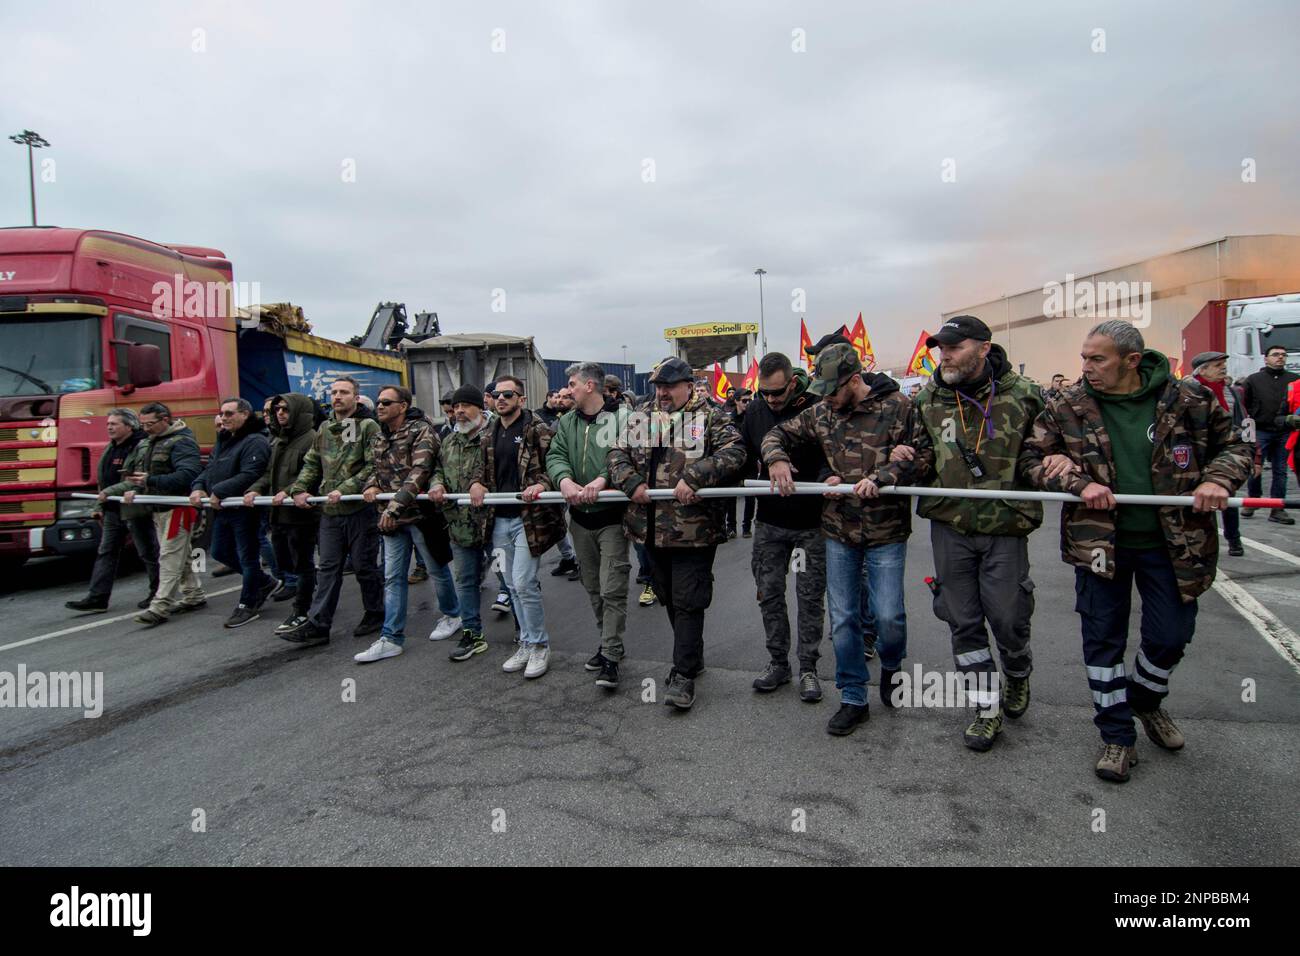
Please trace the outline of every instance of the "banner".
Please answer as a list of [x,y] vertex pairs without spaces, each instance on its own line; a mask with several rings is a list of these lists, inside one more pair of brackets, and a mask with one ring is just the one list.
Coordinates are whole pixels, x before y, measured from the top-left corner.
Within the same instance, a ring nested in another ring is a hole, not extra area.
[[716,402],[721,403],[725,402],[727,389],[731,387],[731,383],[719,363],[715,362],[712,378],[713,398]]
[[813,344],[808,332],[804,319],[801,316],[800,343],[800,351],[803,362],[807,369],[812,370],[814,365],[813,361],[806,351]]
[[759,371],[759,366],[757,360],[753,358],[751,365],[742,382],[742,388],[748,389],[752,392],[756,392],[758,387]]
[[872,369],[876,362],[875,355],[865,328],[862,313],[860,312],[855,325],[849,337],[865,369]]
[[937,366],[936,362],[926,345],[926,340],[930,337],[930,333],[922,329],[908,369],[908,375],[915,375],[932,376]]

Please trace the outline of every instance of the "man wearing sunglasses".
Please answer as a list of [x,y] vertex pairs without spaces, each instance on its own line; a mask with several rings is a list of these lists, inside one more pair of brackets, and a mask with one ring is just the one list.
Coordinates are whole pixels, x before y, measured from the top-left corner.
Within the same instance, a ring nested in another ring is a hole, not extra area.
[[912,462],[889,462],[890,451],[899,444],[917,445],[919,424],[913,403],[900,393],[896,382],[882,373],[863,377],[861,362],[853,346],[836,343],[819,354],[810,391],[826,398],[768,432],[760,448],[774,488],[784,496],[794,492],[792,453],[805,445],[819,445],[832,470],[825,483],[854,482],[853,494],[829,495],[822,512],[822,528],[826,537],[827,583],[832,635],[836,656],[836,684],[841,692],[841,708],[826,725],[828,734],[847,735],[868,718],[867,685],[869,675],[862,651],[861,592],[864,579],[877,620],[882,700],[888,703],[893,681],[906,654],[906,615],[902,591],[907,539],[910,535],[910,513],[906,498],[880,495],[880,486],[910,482],[913,471],[928,467],[927,449],[919,449]]
[[[508,674],[522,670],[527,679],[545,675],[549,665],[549,636],[546,629],[538,572],[542,555],[565,537],[566,529],[562,508],[554,505],[506,504],[490,508],[489,531],[493,552],[503,556],[505,581],[521,633],[516,651],[502,666]],[[483,481],[470,485],[471,502],[478,507],[487,493],[519,494],[524,502],[532,502],[541,492],[555,490],[546,469],[546,454],[553,432],[534,413],[524,407],[524,384],[514,376],[501,376],[494,385],[496,416],[489,424],[483,438]]]
[[[767,694],[790,682],[791,628],[786,604],[787,572],[796,549],[802,553],[805,562],[795,577],[797,606],[799,693],[801,700],[814,704],[823,698],[816,668],[825,622],[826,546],[821,529],[822,501],[818,496],[798,496],[784,500],[769,496],[746,500],[758,501],[751,563],[769,658],[764,672],[752,682],[754,691]],[[794,368],[788,356],[773,352],[759,361],[759,399],[747,410],[740,431],[747,452],[745,475],[759,474],[762,441],[770,430],[818,403],[821,399],[809,390],[810,380],[805,370]],[[809,443],[791,451],[791,466],[799,481],[817,481],[829,473],[829,467],[819,446]]]

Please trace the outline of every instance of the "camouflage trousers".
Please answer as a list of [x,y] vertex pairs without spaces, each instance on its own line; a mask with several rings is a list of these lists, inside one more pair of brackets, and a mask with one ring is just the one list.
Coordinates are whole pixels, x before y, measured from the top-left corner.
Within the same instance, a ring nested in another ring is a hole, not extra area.
[[804,530],[785,529],[762,522],[755,522],[751,566],[757,590],[757,598],[766,636],[766,646],[772,661],[788,665],[791,640],[791,630],[787,608],[787,572],[794,572],[797,610],[799,672],[815,671],[824,630],[826,575],[825,539],[820,527]]
[[936,616],[950,625],[956,668],[962,672],[993,672],[997,670],[989,642],[989,627],[992,631],[1006,677],[1027,677],[1032,669],[1032,658],[1029,646],[1031,619],[1034,608],[1033,583],[1030,579],[1026,537],[975,534],[967,535],[955,531],[943,522],[931,521],[931,535],[936,574],[933,604]]

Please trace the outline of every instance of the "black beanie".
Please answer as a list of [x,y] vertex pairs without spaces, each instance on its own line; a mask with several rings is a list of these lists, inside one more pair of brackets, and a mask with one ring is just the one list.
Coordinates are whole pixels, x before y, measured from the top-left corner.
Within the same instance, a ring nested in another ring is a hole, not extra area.
[[451,400],[452,404],[464,403],[476,406],[480,409],[484,408],[483,390],[472,385],[466,384],[459,387],[451,396]]

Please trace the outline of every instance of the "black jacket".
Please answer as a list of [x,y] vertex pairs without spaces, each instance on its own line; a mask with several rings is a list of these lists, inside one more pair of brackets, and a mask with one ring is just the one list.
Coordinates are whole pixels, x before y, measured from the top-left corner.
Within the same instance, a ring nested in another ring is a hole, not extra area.
[[1247,413],[1255,420],[1257,430],[1270,431],[1288,431],[1284,421],[1288,411],[1286,399],[1288,386],[1300,376],[1283,368],[1276,370],[1266,367],[1245,378],[1244,387]]
[[234,434],[223,430],[219,433],[207,467],[192,481],[191,490],[201,490],[221,498],[241,496],[261,478],[268,464],[270,449],[265,424],[258,415],[250,415],[241,428]]
[[[129,454],[147,435],[141,428],[136,428],[122,443],[116,444],[110,441],[104,451],[98,464],[98,488],[101,490],[122,481],[122,465]],[[103,512],[116,512],[120,510],[118,502],[106,501],[100,506]]]
[[[778,412],[773,412],[762,395],[752,401],[740,422],[739,428],[747,454],[742,479],[761,477],[761,444],[765,435],[779,424],[796,416],[820,400],[802,386],[792,399]],[[766,524],[789,530],[807,530],[821,528],[823,498],[815,495],[799,495],[785,498],[777,496],[762,496],[757,499],[756,519]],[[820,481],[830,474],[829,466],[819,446],[811,443],[801,446],[790,455],[795,481]]]

